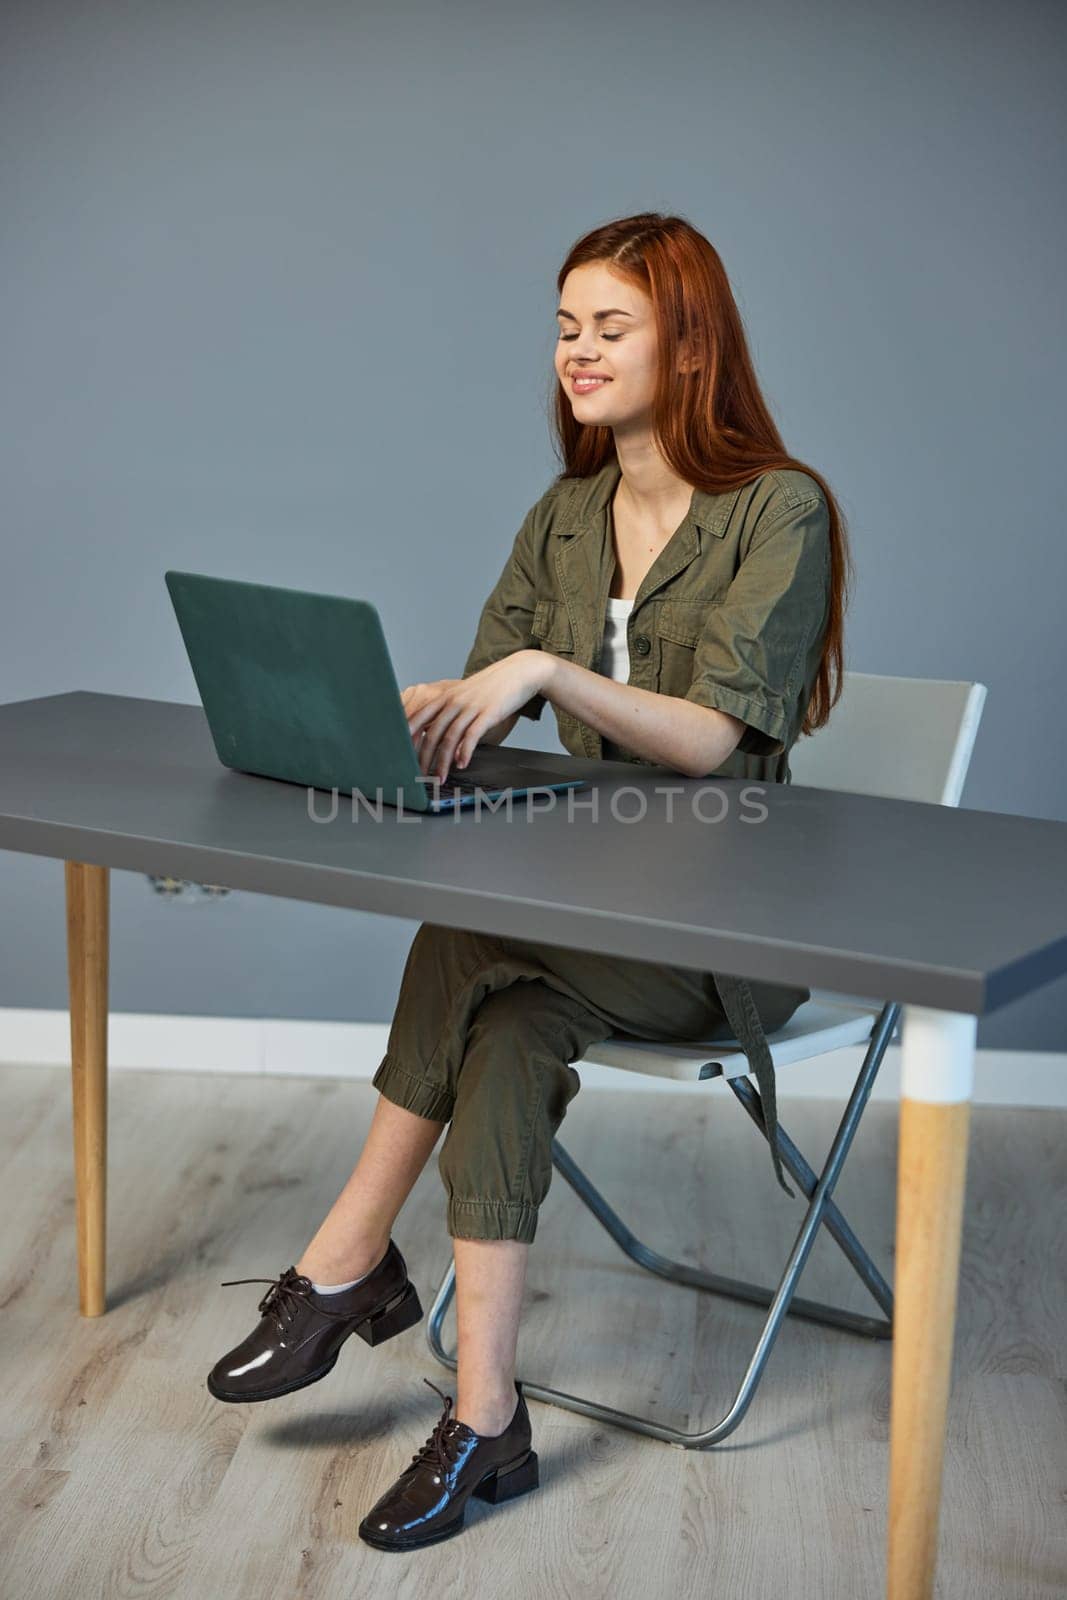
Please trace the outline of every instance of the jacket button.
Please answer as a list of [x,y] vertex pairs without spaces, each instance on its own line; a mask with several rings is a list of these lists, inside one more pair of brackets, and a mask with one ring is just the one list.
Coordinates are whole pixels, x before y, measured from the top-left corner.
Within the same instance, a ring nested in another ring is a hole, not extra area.
[[647,655],[651,648],[651,643],[648,637],[644,635],[637,635],[634,641],[635,648],[638,654],[643,655]]

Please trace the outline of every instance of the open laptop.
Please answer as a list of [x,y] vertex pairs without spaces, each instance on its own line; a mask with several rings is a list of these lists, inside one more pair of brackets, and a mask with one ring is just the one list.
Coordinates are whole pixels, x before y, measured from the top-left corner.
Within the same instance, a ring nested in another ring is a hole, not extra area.
[[590,778],[561,779],[556,771],[492,746],[477,746],[466,768],[447,774],[440,782],[422,773],[377,610],[369,601],[169,570],[165,578],[220,762],[236,770],[328,790],[359,791],[372,806],[380,802],[413,811],[442,812],[505,796],[588,786]]

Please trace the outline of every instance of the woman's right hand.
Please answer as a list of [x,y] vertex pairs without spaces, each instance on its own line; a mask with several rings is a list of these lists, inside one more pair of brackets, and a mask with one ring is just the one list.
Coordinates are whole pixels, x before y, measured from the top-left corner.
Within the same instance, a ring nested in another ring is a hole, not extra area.
[[[431,695],[426,691],[432,691],[434,696],[449,686],[463,680],[445,679],[432,682],[407,686],[401,690],[401,699],[409,724],[409,733],[412,719],[415,714]],[[423,760],[423,746],[425,735],[425,727],[412,735],[421,770],[427,776],[426,764]]]
[[440,680],[409,686],[400,693],[423,775],[443,778],[451,767],[465,768],[478,743],[502,739],[513,725],[509,720],[541,687],[545,669],[545,658],[540,651],[520,650],[465,678]]

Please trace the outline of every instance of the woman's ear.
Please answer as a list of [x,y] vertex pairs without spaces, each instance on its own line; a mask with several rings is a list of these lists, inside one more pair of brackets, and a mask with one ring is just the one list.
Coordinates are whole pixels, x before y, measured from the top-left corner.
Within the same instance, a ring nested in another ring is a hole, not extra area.
[[684,376],[699,370],[701,364],[701,355],[694,342],[683,338],[679,344],[679,351],[677,361],[677,371]]

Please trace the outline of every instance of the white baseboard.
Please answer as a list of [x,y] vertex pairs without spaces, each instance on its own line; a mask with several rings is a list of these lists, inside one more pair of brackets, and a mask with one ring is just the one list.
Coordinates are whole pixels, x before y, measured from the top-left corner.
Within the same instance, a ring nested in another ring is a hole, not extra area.
[[[111,1069],[371,1079],[385,1052],[389,1029],[385,1023],[346,1023],[275,1019],[173,1016],[112,1012],[109,1019],[108,1054]],[[979,1049],[975,1061],[974,1104],[1044,1107],[1067,1107],[1067,1054]],[[0,1009],[0,1065],[70,1065],[69,1017],[66,1010]],[[847,1100],[863,1058],[863,1048],[854,1045],[778,1071],[778,1095]],[[712,1079],[700,1085],[678,1083],[590,1063],[578,1064],[583,1088],[669,1093],[730,1093],[723,1081]],[[889,1045],[870,1099],[897,1100],[900,1092],[900,1045]]]

